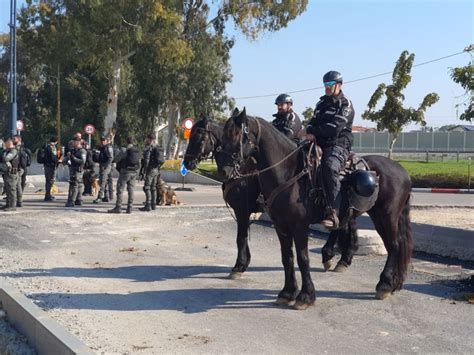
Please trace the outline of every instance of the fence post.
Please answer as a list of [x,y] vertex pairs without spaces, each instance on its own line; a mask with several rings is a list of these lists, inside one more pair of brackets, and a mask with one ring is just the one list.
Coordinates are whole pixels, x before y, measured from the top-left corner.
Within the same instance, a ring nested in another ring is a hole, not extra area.
[[468,160],[468,191],[470,191],[471,181],[471,157],[469,157]]
[[457,159],[458,164],[459,162],[459,151],[457,151],[456,153]]
[[426,151],[426,163],[430,162],[429,161],[429,151]]

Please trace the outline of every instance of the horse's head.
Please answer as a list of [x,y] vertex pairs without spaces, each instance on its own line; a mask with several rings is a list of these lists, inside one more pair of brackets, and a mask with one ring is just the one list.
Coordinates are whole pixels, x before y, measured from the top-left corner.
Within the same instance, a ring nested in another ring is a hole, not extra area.
[[211,120],[207,116],[201,115],[200,120],[193,126],[189,140],[188,146],[185,153],[184,160],[184,165],[187,169],[191,170],[195,169],[198,163],[202,160],[208,157],[208,156],[214,149],[215,143],[215,138],[212,137],[211,130]]
[[[225,125],[222,146],[222,152],[218,162],[218,172],[226,179],[231,179],[239,176],[240,172],[240,167],[244,165],[250,158],[258,152],[258,143],[260,135],[260,127],[256,119],[247,117],[245,106],[241,112],[235,109],[232,115],[227,121]],[[249,122],[252,122],[252,129],[249,128]]]

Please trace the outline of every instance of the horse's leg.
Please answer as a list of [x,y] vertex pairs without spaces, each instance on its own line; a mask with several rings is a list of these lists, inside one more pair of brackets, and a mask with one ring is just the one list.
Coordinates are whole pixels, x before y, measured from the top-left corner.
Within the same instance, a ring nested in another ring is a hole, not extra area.
[[315,290],[310,273],[310,265],[308,251],[308,233],[307,226],[304,228],[298,226],[295,231],[294,236],[298,265],[301,273],[302,283],[302,288],[296,299],[295,309],[303,310],[314,304],[315,298]]
[[410,206],[408,198],[402,211],[396,213],[387,209],[377,208],[370,211],[369,214],[374,224],[377,231],[382,238],[388,254],[387,260],[384,268],[380,276],[380,280],[376,287],[376,298],[380,299],[384,299],[394,292],[402,287],[410,261],[412,250],[412,240],[409,214]]
[[337,241],[338,237],[338,232],[339,231],[335,230],[330,232],[329,236],[325,244],[322,249],[322,261],[324,268],[325,271],[327,271],[331,268],[332,264],[332,259],[334,258],[335,254],[334,247]]
[[238,252],[236,262],[229,276],[230,279],[236,279],[241,278],[250,263],[251,257],[250,250],[248,244],[248,230],[249,226],[250,214],[246,211],[240,211],[234,210],[236,215],[237,223],[238,227],[237,232],[237,238],[236,240]]
[[343,272],[347,271],[348,267],[351,265],[354,253],[358,250],[358,239],[356,223],[355,218],[351,218],[348,223],[347,227],[340,230],[339,236],[337,240],[341,253],[341,258],[338,263],[334,270],[336,272]]
[[280,242],[282,259],[282,263],[284,267],[285,275],[285,281],[284,288],[279,292],[276,304],[289,304],[293,302],[296,298],[298,291],[298,287],[295,274],[294,261],[294,257],[293,253],[292,248],[293,241],[291,237],[288,233],[284,232],[279,228],[275,226],[276,231]]

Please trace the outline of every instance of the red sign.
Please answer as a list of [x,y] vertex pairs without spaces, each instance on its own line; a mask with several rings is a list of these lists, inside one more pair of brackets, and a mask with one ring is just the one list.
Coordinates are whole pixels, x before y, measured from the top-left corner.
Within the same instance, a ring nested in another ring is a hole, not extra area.
[[91,135],[95,133],[95,127],[91,124],[89,124],[84,127],[84,132],[89,135]]

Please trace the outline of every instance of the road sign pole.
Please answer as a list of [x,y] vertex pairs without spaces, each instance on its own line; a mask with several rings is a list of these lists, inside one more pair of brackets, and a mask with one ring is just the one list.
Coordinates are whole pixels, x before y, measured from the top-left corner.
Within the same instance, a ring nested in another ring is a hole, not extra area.
[[90,150],[91,146],[91,134],[88,134],[88,147]]

